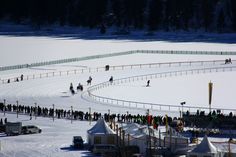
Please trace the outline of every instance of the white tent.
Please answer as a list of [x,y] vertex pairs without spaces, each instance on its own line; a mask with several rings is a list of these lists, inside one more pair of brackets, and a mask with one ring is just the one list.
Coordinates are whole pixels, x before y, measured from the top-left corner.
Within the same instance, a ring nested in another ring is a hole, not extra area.
[[[122,129],[123,130],[125,131],[126,137],[125,136],[126,144],[127,144],[129,140],[129,145],[133,145],[138,146],[141,154],[146,154],[146,151],[148,143],[147,143],[149,139],[149,134],[147,126],[143,126],[138,124],[132,123],[126,123],[128,124],[123,124]],[[130,135],[128,140],[128,134]]]
[[187,153],[187,157],[221,157],[220,152],[218,152],[216,147],[211,143],[207,137],[206,135],[201,142],[201,143],[197,145],[194,149]]
[[101,119],[97,121],[97,122],[92,128],[87,131],[88,135],[88,142],[90,145],[99,144],[116,144],[117,135],[116,134],[107,124],[104,119]]

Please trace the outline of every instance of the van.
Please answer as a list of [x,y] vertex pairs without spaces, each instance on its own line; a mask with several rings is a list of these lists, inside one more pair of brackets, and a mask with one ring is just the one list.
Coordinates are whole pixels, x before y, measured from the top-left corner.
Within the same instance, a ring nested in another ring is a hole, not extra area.
[[22,130],[22,123],[20,122],[7,122],[5,125],[5,132],[7,136],[18,135],[20,135]]
[[29,126],[23,126],[22,129],[22,133],[25,134],[29,134],[40,133],[43,131],[36,126],[32,125],[27,125]]

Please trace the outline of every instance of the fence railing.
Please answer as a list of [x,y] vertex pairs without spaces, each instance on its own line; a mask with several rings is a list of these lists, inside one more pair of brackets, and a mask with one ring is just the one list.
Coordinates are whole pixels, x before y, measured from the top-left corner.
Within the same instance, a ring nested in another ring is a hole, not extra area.
[[[104,82],[93,86],[88,88],[87,91],[87,95],[83,95],[83,98],[87,99],[88,98],[100,103],[107,104],[116,105],[121,107],[136,108],[141,108],[145,109],[170,111],[176,112],[177,111],[181,111],[182,107],[184,111],[195,112],[198,111],[196,110],[208,112],[209,108],[207,107],[198,107],[183,105],[185,106],[175,105],[162,104],[150,103],[133,101],[129,101],[120,99],[114,99],[112,98],[99,96],[92,93],[94,91],[114,85],[136,81],[143,80],[159,78],[165,77],[169,77],[182,75],[186,75],[204,73],[219,72],[234,71],[236,70],[236,66],[231,66],[233,67],[215,67],[211,68],[193,69],[174,71],[173,71],[143,75],[128,77],[114,80],[113,83],[109,82]],[[220,110],[224,113],[225,112],[232,112],[236,113],[236,109],[215,108],[211,108],[213,110]]]
[[27,64],[14,65],[10,66],[6,66],[0,67],[0,71],[10,70],[26,68],[31,67],[43,66],[47,65],[60,64],[74,62],[88,60],[100,58],[111,57],[125,55],[141,53],[148,54],[186,54],[205,55],[236,55],[236,52],[222,51],[182,51],[164,50],[134,50],[132,51],[120,52],[116,53],[112,53],[97,55],[93,55],[89,56],[72,58],[62,59],[50,61],[39,62]]
[[60,64],[73,62],[89,60],[94,59],[109,57],[119,56],[124,55],[133,54],[131,53],[136,53],[136,51],[127,51],[125,52],[111,53],[107,54],[95,55],[87,56],[83,57],[71,58],[56,60],[51,61],[39,62],[28,64],[24,64],[9,66],[0,67],[0,71],[10,70],[26,68],[32,67],[43,66],[56,64]]
[[[113,66],[109,66],[109,70],[125,70],[129,69],[146,68],[152,68],[171,67],[191,66],[199,66],[214,65],[218,65],[223,64],[226,62],[223,60],[212,60],[210,61],[191,61],[173,62],[153,63],[141,64],[121,65]],[[94,72],[98,72],[105,71],[106,69],[105,65],[104,67],[100,67],[83,69],[77,69],[60,71],[56,71],[44,73],[35,74],[27,75],[24,76],[24,80],[29,80],[43,78],[59,76],[64,76],[74,74],[81,74],[87,72],[89,73]],[[4,83],[16,82],[17,78],[20,79],[20,77],[11,77],[11,78],[1,79],[1,83],[6,84]],[[232,61],[235,62],[235,60]]]
[[179,51],[173,50],[136,50],[136,53],[146,53],[161,54],[187,54],[202,55],[236,55],[236,52],[230,51],[184,51],[180,50],[182,51],[177,50]]

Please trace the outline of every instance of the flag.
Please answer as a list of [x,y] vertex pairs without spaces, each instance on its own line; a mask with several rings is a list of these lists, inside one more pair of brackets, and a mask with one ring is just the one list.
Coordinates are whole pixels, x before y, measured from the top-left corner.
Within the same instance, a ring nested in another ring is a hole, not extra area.
[[212,96],[213,83],[209,82],[208,86],[209,88],[209,106],[211,109]]

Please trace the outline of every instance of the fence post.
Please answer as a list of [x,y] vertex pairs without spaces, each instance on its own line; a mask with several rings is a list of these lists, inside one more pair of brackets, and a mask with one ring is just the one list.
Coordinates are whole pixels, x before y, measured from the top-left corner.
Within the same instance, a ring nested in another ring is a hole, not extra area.
[[[92,115],[91,114],[91,107],[89,107],[89,115]],[[90,116],[89,121],[89,125],[91,125],[91,116]]]
[[35,103],[35,119],[36,121],[37,111],[37,107],[36,109],[37,103]]
[[17,119],[18,117],[18,100],[16,101],[17,105]]
[[4,116],[5,116],[6,104],[6,100],[4,98]]
[[52,114],[53,118],[53,123],[54,121],[54,111],[55,113],[54,108],[55,105],[53,103],[53,114],[52,112],[53,116]]
[[71,123],[72,125],[73,117],[73,106],[71,106]]

